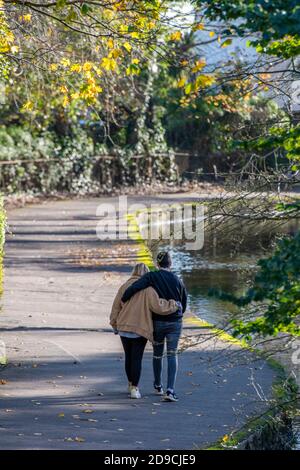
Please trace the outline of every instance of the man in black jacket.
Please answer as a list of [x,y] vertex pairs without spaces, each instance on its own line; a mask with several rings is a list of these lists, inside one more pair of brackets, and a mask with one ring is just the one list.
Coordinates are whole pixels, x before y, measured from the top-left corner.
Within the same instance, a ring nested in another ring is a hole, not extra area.
[[182,316],[186,309],[187,301],[187,293],[185,287],[180,279],[170,270],[172,262],[171,257],[169,252],[160,252],[157,257],[159,271],[150,272],[144,275],[127,289],[122,297],[122,301],[126,302],[136,293],[148,287],[153,287],[161,298],[168,300],[173,299],[178,302],[179,309],[175,313],[163,316],[153,313],[154,336],[153,353],[154,388],[159,395],[163,395],[162,378],[162,364],[165,340],[167,344],[168,376],[167,392],[164,398],[167,401],[179,401],[174,391],[174,389],[178,367],[177,350],[182,328]]

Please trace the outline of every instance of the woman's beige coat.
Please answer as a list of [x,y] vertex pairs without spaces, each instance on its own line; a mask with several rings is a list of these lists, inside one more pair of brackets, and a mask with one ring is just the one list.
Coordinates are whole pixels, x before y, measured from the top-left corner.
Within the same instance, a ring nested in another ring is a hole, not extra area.
[[139,279],[139,276],[131,276],[124,285],[121,286],[117,294],[113,303],[110,318],[110,323],[113,328],[119,331],[133,332],[148,339],[153,343],[153,329],[152,312],[163,315],[167,315],[176,312],[178,309],[175,300],[168,300],[160,299],[156,291],[151,287],[149,287],[136,293],[129,301],[124,304],[120,301],[124,292],[132,283]]

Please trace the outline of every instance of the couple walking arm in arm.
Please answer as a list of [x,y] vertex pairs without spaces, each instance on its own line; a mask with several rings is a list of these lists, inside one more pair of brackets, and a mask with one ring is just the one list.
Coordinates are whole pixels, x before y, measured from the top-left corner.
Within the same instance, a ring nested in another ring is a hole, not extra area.
[[130,279],[120,288],[113,304],[110,322],[115,331],[119,333],[125,353],[125,368],[128,379],[131,398],[140,398],[140,393],[138,389],[138,383],[140,376],[143,353],[148,338],[153,344],[153,356],[154,390],[160,395],[164,395],[162,383],[162,361],[166,344],[168,367],[168,377],[167,390],[164,399],[168,401],[178,401],[174,389],[178,367],[177,350],[182,328],[182,315],[186,309],[187,299],[186,289],[180,280],[171,270],[171,258],[168,252],[162,252],[157,256],[158,271],[151,272],[142,262],[135,267]]

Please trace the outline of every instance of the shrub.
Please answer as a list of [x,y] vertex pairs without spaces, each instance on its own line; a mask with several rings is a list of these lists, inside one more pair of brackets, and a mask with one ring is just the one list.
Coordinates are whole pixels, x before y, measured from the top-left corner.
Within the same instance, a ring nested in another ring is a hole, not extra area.
[[3,270],[3,251],[4,247],[5,231],[5,213],[3,207],[3,200],[1,194],[0,197],[0,295],[2,292]]

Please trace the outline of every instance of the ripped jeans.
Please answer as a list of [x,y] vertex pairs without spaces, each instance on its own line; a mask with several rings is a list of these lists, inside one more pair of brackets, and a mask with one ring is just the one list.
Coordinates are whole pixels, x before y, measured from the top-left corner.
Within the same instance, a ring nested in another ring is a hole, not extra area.
[[178,363],[177,350],[182,328],[182,320],[173,322],[163,321],[154,321],[153,363],[154,379],[154,385],[158,386],[162,386],[162,366],[165,344],[166,342],[167,352],[168,372],[167,389],[174,390],[178,367]]

